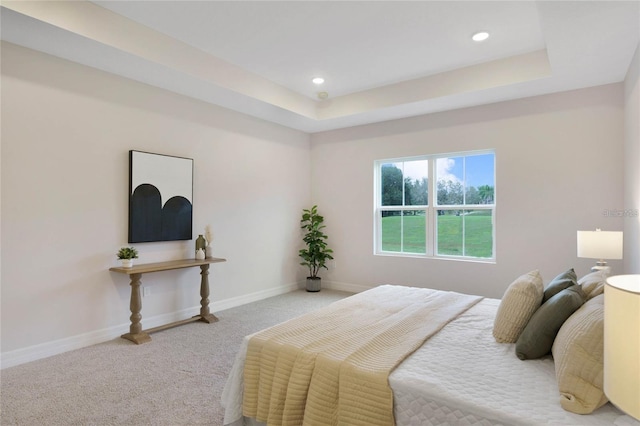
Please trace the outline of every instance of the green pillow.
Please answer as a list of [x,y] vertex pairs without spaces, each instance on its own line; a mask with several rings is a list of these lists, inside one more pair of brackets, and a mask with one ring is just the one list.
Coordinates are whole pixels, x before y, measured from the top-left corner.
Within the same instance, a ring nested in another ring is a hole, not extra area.
[[542,304],[548,300],[552,297],[557,294],[561,291],[573,285],[577,284],[577,276],[573,268],[571,268],[565,272],[555,277],[544,290]]
[[586,300],[586,295],[578,285],[574,285],[561,291],[546,302],[534,313],[517,340],[515,349],[517,357],[522,360],[539,358],[545,356],[551,351],[554,340],[561,326]]

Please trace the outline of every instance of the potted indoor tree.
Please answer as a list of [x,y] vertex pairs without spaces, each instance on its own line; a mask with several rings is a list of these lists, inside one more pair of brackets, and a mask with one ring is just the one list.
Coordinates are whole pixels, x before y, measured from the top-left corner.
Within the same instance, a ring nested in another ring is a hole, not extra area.
[[319,215],[317,211],[317,204],[310,209],[304,209],[301,221],[301,228],[306,231],[303,240],[307,248],[299,250],[299,256],[304,260],[300,264],[309,268],[309,275],[306,281],[306,290],[312,292],[320,291],[321,287],[321,279],[318,275],[319,270],[322,268],[328,269],[326,264],[327,260],[332,259],[332,249],[328,248],[326,241],[328,237],[321,231],[325,228],[323,216]]
[[133,247],[121,247],[117,253],[117,257],[122,260],[122,267],[133,267],[133,258],[138,258],[138,250]]

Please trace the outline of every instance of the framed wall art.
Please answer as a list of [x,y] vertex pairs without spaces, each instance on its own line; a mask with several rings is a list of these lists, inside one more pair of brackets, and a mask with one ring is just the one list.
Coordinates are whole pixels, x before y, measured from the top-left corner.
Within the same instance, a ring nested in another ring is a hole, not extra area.
[[128,242],[133,243],[163,241],[188,240],[192,239],[193,193],[193,159],[130,150],[129,155],[129,219]]

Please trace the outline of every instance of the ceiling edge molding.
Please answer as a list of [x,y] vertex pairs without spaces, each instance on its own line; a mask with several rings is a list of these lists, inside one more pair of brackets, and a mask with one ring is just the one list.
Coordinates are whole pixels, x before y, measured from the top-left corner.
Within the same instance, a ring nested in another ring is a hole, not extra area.
[[184,74],[275,106],[312,119],[316,118],[316,102],[262,77],[135,22],[87,1],[81,0],[66,2],[36,1],[3,1],[3,7],[82,37],[119,50],[123,52]]
[[394,84],[323,101],[319,106],[319,119],[326,119],[337,118],[370,111],[468,93],[528,82],[552,76],[551,66],[545,48],[538,51],[483,63]]

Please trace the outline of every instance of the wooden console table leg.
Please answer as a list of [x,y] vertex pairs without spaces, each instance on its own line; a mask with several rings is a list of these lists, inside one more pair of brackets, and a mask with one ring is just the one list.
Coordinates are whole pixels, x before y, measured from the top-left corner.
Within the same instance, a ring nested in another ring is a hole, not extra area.
[[121,337],[129,340],[137,344],[139,344],[151,341],[151,337],[146,333],[142,331],[141,318],[142,318],[141,311],[142,306],[141,299],[140,279],[142,274],[131,274],[131,284],[130,309],[132,313],[130,317],[131,323],[130,328],[130,332],[121,336]]
[[209,306],[209,284],[208,280],[209,268],[210,264],[205,264],[200,266],[201,270],[201,290],[200,288],[201,299],[200,320],[208,323],[217,322],[218,318],[214,315],[210,313]]

